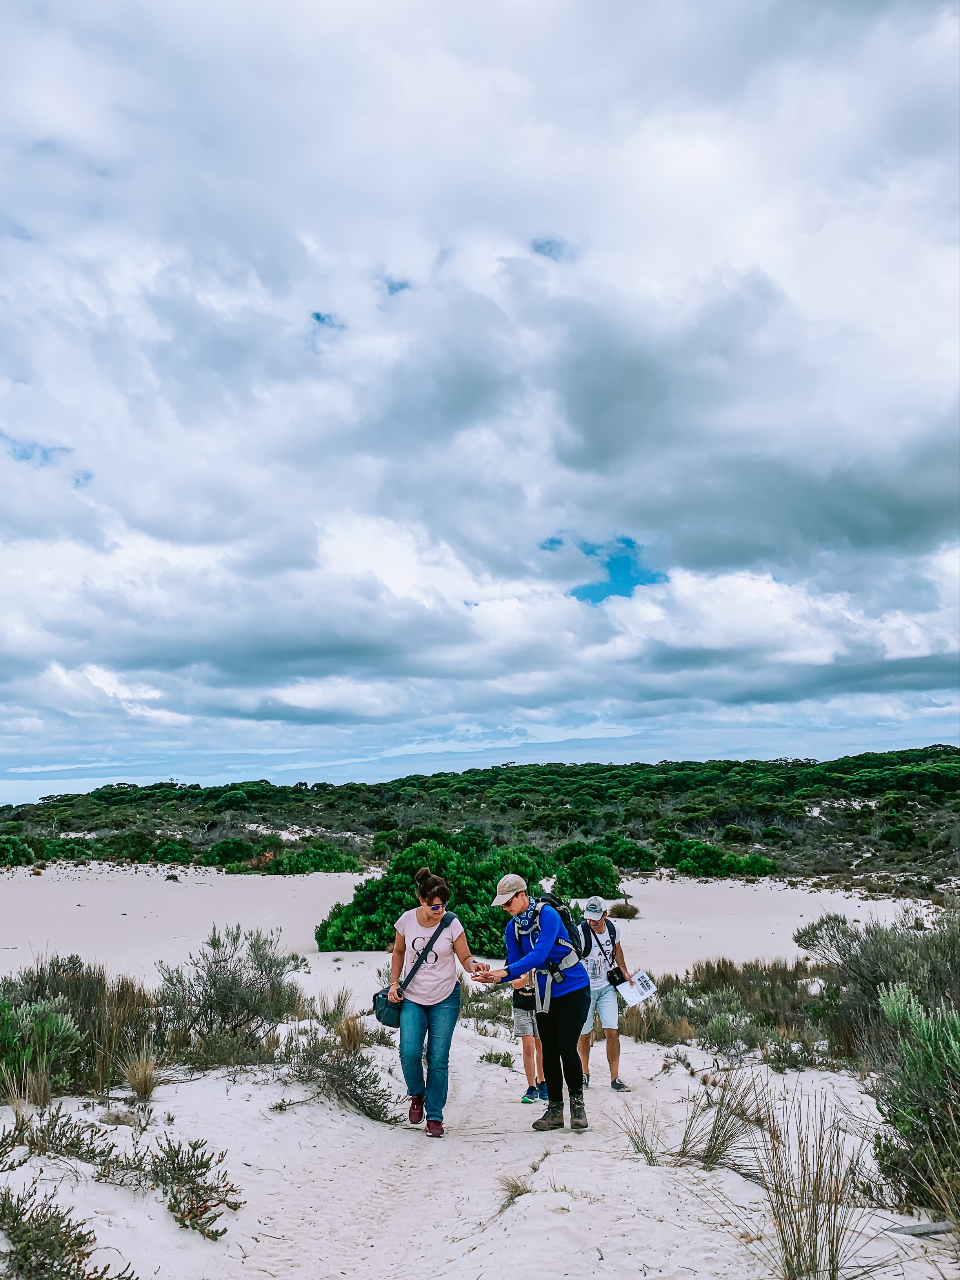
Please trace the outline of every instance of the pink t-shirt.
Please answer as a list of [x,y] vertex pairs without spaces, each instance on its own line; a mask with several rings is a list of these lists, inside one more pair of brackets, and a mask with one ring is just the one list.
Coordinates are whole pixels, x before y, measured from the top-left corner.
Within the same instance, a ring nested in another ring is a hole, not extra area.
[[[465,932],[459,919],[455,920],[442,932],[410,984],[406,988],[404,994],[418,1004],[427,1005],[437,1004],[451,994],[458,982],[454,949],[454,941]],[[406,946],[403,975],[408,974],[438,925],[434,924],[425,927],[417,922],[417,910],[413,909],[404,913],[394,927],[404,937]]]

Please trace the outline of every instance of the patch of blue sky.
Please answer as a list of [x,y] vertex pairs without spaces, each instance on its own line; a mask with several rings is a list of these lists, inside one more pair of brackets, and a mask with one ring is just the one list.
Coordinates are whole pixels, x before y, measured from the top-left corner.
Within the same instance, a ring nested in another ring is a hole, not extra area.
[[407,289],[411,288],[410,282],[405,280],[397,280],[388,278],[384,281],[388,294],[392,296]]
[[572,256],[568,246],[564,240],[556,237],[545,237],[532,240],[530,246],[533,252],[541,256],[547,257],[558,262],[567,259]]
[[[597,605],[612,596],[631,597],[635,586],[663,583],[669,580],[665,573],[645,567],[642,562],[643,547],[628,537],[619,537],[606,544],[594,544],[577,539],[576,545],[586,555],[599,561],[607,573],[604,581],[585,584],[572,588],[569,594],[582,602]],[[540,544],[542,550],[558,550],[563,544],[563,538],[554,536]]]
[[345,327],[337,318],[334,313],[323,313],[318,311],[312,313],[312,318],[317,325],[323,328],[327,328],[340,330]]

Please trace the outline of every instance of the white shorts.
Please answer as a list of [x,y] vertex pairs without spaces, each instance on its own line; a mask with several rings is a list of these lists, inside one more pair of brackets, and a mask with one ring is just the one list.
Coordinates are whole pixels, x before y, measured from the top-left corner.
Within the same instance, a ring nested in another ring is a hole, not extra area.
[[595,1014],[599,1014],[603,1030],[618,1029],[619,1012],[616,992],[611,985],[607,984],[599,989],[591,987],[589,1008],[586,1020],[581,1034],[586,1035],[592,1032],[595,1018]]

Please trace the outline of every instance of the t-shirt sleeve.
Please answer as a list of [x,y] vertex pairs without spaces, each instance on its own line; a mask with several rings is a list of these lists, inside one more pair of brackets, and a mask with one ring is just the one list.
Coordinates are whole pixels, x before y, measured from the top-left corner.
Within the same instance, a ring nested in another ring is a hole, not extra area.
[[449,927],[449,933],[452,941],[456,941],[465,931],[463,926],[459,919],[456,917]]
[[404,923],[408,913],[404,913],[395,923],[395,930],[399,933],[404,934]]

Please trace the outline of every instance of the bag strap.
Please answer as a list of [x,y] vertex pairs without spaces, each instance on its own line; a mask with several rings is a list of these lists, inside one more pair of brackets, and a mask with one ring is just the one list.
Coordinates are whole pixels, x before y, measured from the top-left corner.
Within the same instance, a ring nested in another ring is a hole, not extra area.
[[456,918],[454,912],[446,911],[443,916],[438,926],[430,938],[426,946],[419,956],[406,977],[398,986],[398,992],[402,994],[417,972],[440,935]]

